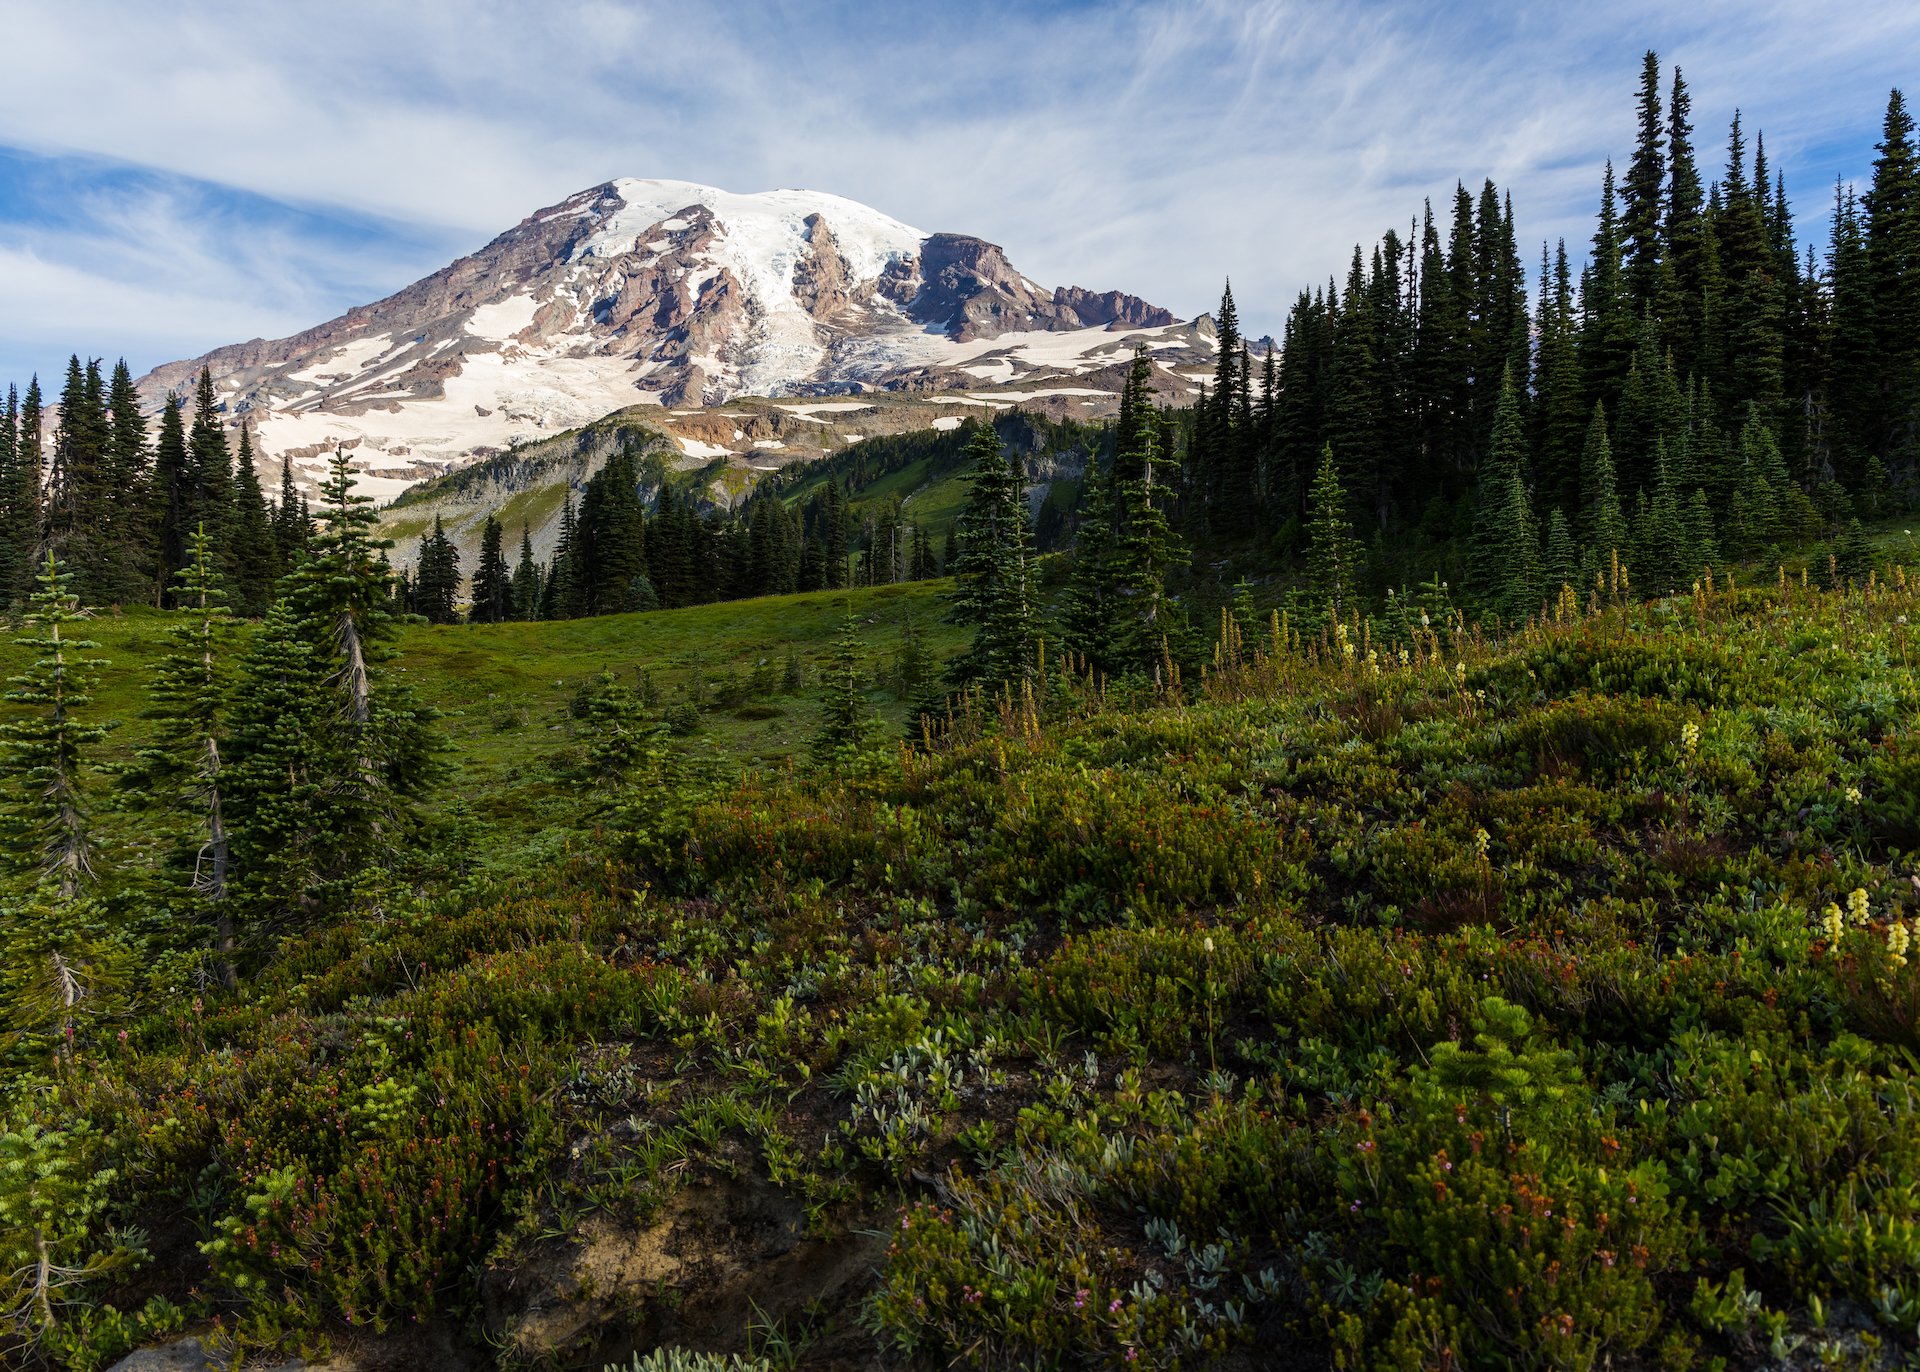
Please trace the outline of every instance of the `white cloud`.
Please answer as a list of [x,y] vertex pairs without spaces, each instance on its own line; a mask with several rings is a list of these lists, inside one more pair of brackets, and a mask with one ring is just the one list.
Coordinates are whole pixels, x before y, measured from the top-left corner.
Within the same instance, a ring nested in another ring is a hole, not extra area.
[[[9,7],[10,47],[33,56],[0,81],[0,143],[95,156],[222,182],[266,196],[431,227],[478,243],[538,208],[613,175],[675,176],[744,190],[799,184],[853,196],[911,223],[992,237],[1035,279],[1135,291],[1186,315],[1209,307],[1230,272],[1249,324],[1274,330],[1296,291],[1343,270],[1352,243],[1404,223],[1428,194],[1442,211],[1456,177],[1513,186],[1523,242],[1561,235],[1584,245],[1602,157],[1629,155],[1639,51],[1650,44],[1688,71],[1704,163],[1717,168],[1726,115],[1741,98],[1808,214],[1824,204],[1833,171],[1864,171],[1885,91],[1920,44],[1920,7],[1872,0],[1841,12],[1779,0],[1605,6],[1338,4],[1328,0],[1087,6],[679,5],[566,0],[534,6],[340,0],[325,7],[30,1]],[[158,298],[181,300],[181,353],[220,328],[232,338],[316,321],[348,302],[328,293],[310,244],[244,244],[227,273],[223,244],[123,257]],[[395,252],[390,289],[436,265]],[[101,236],[139,237],[142,225],[102,216]]]

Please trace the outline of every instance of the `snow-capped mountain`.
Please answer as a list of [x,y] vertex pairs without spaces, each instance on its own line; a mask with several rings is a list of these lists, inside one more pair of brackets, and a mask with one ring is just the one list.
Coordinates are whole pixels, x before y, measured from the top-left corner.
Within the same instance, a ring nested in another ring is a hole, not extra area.
[[922,232],[858,203],[828,194],[793,189],[740,195],[686,182],[619,179],[536,213],[483,248],[398,293],[290,338],[247,342],[157,369],[140,383],[148,398],[189,390],[203,363],[210,368],[230,417],[250,416],[264,451],[316,470],[336,444],[348,446],[374,494],[384,496],[451,467],[637,403],[694,409],[742,396],[819,396],[879,390],[954,391],[1110,372],[1141,343],[1189,377],[1212,362],[1211,327],[1188,324],[1130,294],[1041,287],[1014,269],[998,246],[962,234]]

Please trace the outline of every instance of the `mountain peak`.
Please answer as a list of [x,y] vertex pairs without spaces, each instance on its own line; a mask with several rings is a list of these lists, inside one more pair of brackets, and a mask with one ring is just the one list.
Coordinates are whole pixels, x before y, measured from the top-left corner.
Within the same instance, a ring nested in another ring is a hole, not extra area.
[[[187,389],[205,364],[230,412],[254,417],[264,449],[315,465],[337,444],[350,448],[376,496],[542,434],[583,424],[629,405],[712,406],[738,396],[820,395],[880,389],[957,390],[1029,376],[1069,375],[1114,361],[1117,330],[1165,330],[1177,322],[1170,313],[1126,293],[1043,288],[1016,270],[999,246],[966,234],[927,233],[846,197],[798,188],[742,193],[675,179],[620,178],[588,188],[531,215],[480,249],[407,288],[290,338],[247,342],[157,369],[141,382],[147,395]],[[1058,341],[1036,349],[1034,335],[1057,335]]]

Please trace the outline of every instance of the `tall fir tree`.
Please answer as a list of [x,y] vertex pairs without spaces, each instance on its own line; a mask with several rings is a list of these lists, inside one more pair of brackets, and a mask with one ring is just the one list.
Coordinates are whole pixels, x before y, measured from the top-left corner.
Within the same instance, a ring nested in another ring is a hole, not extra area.
[[39,556],[44,547],[42,522],[45,463],[43,433],[45,420],[41,390],[37,375],[31,376],[21,404],[14,487],[6,492],[8,521],[13,557],[4,570],[8,579],[5,589],[8,599],[19,600],[29,595],[36,583]]
[[1581,459],[1582,523],[1581,531],[1595,571],[1607,568],[1616,552],[1623,561],[1630,556],[1628,530],[1619,496],[1616,474],[1611,455],[1604,405],[1596,401]]
[[1652,315],[1662,296],[1663,203],[1667,192],[1666,148],[1668,132],[1663,116],[1660,86],[1661,70],[1658,55],[1649,50],[1643,58],[1642,81],[1637,103],[1638,131],[1634,155],[1622,185],[1621,231],[1626,263],[1625,282],[1626,308],[1634,319]]
[[1346,495],[1333,449],[1325,446],[1310,492],[1310,511],[1307,529],[1307,589],[1313,611],[1328,611],[1335,620],[1343,618],[1356,606],[1360,590],[1364,547],[1354,536]]
[[973,632],[971,642],[951,667],[955,683],[1001,687],[1027,681],[1036,670],[1039,632],[1035,610],[1030,531],[1021,460],[1004,449],[991,423],[975,422],[965,454],[970,468],[967,500],[957,520],[957,549],[951,569],[956,585],[948,597],[953,621]]
[[513,618],[513,585],[503,548],[503,531],[497,520],[490,512],[483,526],[480,552],[472,587],[472,602],[468,618],[475,623],[497,623]]
[[228,560],[234,608],[242,615],[254,617],[264,614],[272,598],[280,558],[272,518],[259,481],[249,425],[241,425],[232,486]]
[[107,554],[102,574],[101,598],[116,604],[146,600],[153,572],[152,531],[148,522],[147,488],[152,463],[146,418],[126,360],[116,362],[107,389],[108,434],[105,465],[106,487],[103,507],[107,522],[105,537]]
[[157,606],[167,603],[172,591],[171,578],[189,560],[191,536],[198,526],[193,521],[193,475],[180,396],[170,393],[163,405],[153,471],[147,495],[148,511],[147,524],[152,536],[152,599]]
[[445,532],[442,519],[436,516],[432,533],[422,541],[417,557],[414,580],[415,611],[435,624],[452,624],[459,618],[456,606],[461,580],[458,551]]
[[170,650],[156,663],[150,688],[154,729],[151,741],[139,753],[138,789],[153,802],[190,816],[174,859],[189,907],[211,927],[215,972],[226,987],[236,986],[236,928],[229,899],[233,859],[225,812],[225,757],[233,680],[235,628],[220,581],[214,549],[203,529],[189,536],[189,564],[178,574],[175,598],[181,617],[167,628]]
[[[235,574],[236,545],[233,526],[234,491],[232,458],[209,370],[203,367],[196,386],[192,418],[187,435],[187,459],[181,557],[186,557],[185,540],[188,531],[204,525],[221,557],[223,575],[231,581]],[[183,562],[161,567],[161,574],[169,586]]]
[[253,641],[234,708],[233,847],[237,874],[258,907],[269,916],[299,916],[378,899],[383,875],[405,847],[415,823],[414,803],[437,774],[437,743],[429,712],[385,672],[395,629],[385,542],[374,537],[372,501],[353,492],[354,473],[344,451],[336,450],[324,485],[323,524],[304,563],[289,577],[283,606],[270,614]]
[[511,618],[526,621],[536,620],[541,617],[542,571],[535,557],[528,527],[523,523],[521,544],[512,579],[512,605]]
[[87,718],[102,661],[88,656],[98,645],[73,633],[85,616],[68,574],[50,553],[43,559],[26,615],[26,633],[13,641],[34,655],[4,695],[16,712],[0,729],[0,773],[12,785],[5,830],[17,882],[0,923],[0,1000],[11,1034],[52,1049],[57,1060],[70,1065],[81,1043],[83,1026],[111,1003],[112,987],[125,976],[125,954],[93,893],[96,851],[87,776],[98,764],[92,754],[105,736],[105,727]]
[[306,505],[295,480],[291,458],[283,454],[278,497],[273,509],[272,527],[275,556],[276,579],[292,569],[305,552],[310,534]]
[[1872,334],[1880,380],[1866,434],[1869,451],[1910,481],[1920,450],[1920,152],[1916,152],[1914,122],[1899,88],[1890,94],[1869,189],[1863,199],[1866,269],[1873,312]]

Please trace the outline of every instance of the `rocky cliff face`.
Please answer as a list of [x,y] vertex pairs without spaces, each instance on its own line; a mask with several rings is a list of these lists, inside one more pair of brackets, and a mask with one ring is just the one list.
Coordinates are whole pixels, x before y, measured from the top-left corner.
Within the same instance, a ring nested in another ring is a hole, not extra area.
[[1073,286],[1047,292],[1015,270],[1001,247],[970,236],[937,232],[926,239],[918,260],[920,287],[909,308],[910,317],[958,342],[997,337],[1009,331],[1090,329],[1119,324],[1137,327],[1162,327],[1176,323],[1172,313],[1120,292],[1095,293]]
[[736,396],[814,396],[890,390],[961,391],[987,384],[1052,381],[1102,369],[1136,345],[1150,346],[1167,367],[1210,364],[1210,337],[1135,296],[1070,287],[1046,290],[1017,272],[999,246],[958,233],[926,234],[849,200],[800,190],[738,195],[684,182],[622,180],[589,189],[530,217],[484,247],[401,291],[290,338],[246,342],[157,369],[140,383],[150,400],[190,388],[203,364],[211,370],[230,418],[250,417],[264,451],[315,472],[336,445],[349,449],[373,495],[387,497],[420,479],[638,403],[688,409],[721,404]]

